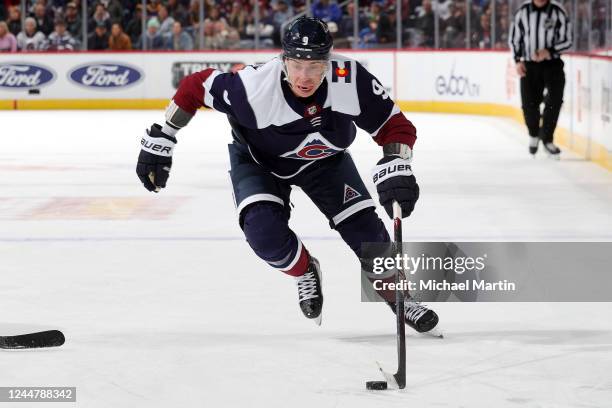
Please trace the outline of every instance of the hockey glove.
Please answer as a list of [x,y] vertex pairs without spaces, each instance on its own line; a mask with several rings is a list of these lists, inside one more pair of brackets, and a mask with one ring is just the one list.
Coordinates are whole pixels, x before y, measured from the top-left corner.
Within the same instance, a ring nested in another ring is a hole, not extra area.
[[153,124],[150,129],[146,132],[141,141],[141,148],[136,169],[136,173],[146,189],[150,191],[159,192],[161,188],[165,188],[172,164],[172,155],[174,147],[177,142],[175,137],[164,134],[161,130],[161,126],[157,124]]
[[393,216],[392,201],[397,201],[400,205],[402,209],[402,218],[408,217],[412,212],[419,197],[419,187],[413,174],[410,165],[410,160],[402,158],[398,156],[386,156],[379,161],[372,171],[373,181],[376,186],[380,203],[385,209],[391,219]]

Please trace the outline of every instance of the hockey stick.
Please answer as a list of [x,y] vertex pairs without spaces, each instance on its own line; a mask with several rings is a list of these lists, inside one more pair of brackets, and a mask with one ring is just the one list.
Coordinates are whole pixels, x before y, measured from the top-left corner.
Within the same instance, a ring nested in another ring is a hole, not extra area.
[[23,349],[40,348],[57,347],[63,345],[65,341],[65,338],[62,332],[57,330],[51,330],[25,334],[21,335],[5,336],[0,336],[0,349]]
[[[402,270],[398,269],[395,276],[396,290],[396,317],[397,339],[398,366],[396,374],[386,373],[378,362],[377,363],[379,368],[384,377],[391,388],[404,389],[406,384],[406,353],[405,332],[404,309],[404,290],[397,289],[399,282],[405,280]],[[394,232],[394,252],[402,256],[402,210],[398,202],[394,201],[393,206]]]

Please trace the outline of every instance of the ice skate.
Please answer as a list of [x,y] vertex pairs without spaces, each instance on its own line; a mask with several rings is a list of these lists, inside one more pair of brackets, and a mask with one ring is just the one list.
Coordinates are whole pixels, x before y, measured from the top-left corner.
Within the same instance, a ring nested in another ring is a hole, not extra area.
[[531,155],[535,155],[537,152],[540,139],[539,137],[531,137],[530,135],[529,146],[529,152]]
[[296,283],[298,288],[299,304],[304,316],[310,319],[314,319],[317,325],[321,325],[323,298],[321,286],[321,272],[319,264],[316,258],[310,256],[308,270],[301,276],[296,277]]
[[[441,337],[441,333],[436,330],[439,319],[436,313],[422,304],[409,297],[404,300],[404,305],[405,323],[419,333],[425,333],[440,337]],[[396,312],[396,302],[386,302],[395,314]]]
[[543,143],[544,148],[548,155],[553,159],[559,160],[561,151],[560,150],[553,142],[549,142],[547,143]]

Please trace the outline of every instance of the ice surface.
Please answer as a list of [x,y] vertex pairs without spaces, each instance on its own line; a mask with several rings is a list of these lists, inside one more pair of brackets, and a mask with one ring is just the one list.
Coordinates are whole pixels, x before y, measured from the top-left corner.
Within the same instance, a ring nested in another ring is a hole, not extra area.
[[[394,317],[385,305],[361,303],[356,259],[301,191],[294,191],[292,225],[323,267],[325,303],[323,324],[320,328],[300,316],[293,280],[271,270],[252,254],[237,225],[227,173],[228,126],[222,115],[202,111],[180,135],[168,188],[156,195],[142,189],[133,169],[143,128],[164,116],[159,111],[84,112],[0,112],[0,333],[9,334],[33,329],[62,328],[68,343],[57,350],[0,352],[0,386],[76,386],[79,407],[542,407],[609,407],[612,400],[612,305],[608,303],[435,304],[447,338],[439,340],[408,333],[408,385],[405,391],[367,392],[364,381],[381,379],[375,360],[393,371],[395,363]],[[560,162],[527,155],[527,139],[521,126],[504,119],[453,115],[408,114],[419,130],[413,167],[423,192],[414,215],[403,222],[405,240],[546,241],[612,241],[612,174],[566,152]],[[365,180],[380,155],[380,149],[362,132],[351,151]]]

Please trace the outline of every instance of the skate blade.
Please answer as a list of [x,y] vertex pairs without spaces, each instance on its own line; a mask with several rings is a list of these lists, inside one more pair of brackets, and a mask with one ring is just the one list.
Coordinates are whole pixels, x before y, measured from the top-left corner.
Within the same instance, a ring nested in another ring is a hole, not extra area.
[[441,329],[440,329],[436,326],[427,332],[421,333],[420,334],[431,337],[443,339],[444,337],[444,335]]
[[[318,275],[321,287],[321,295],[322,293],[322,271],[321,271],[317,260],[317,275]],[[315,318],[315,324],[320,327],[322,322],[322,309],[321,312],[318,317]]]
[[376,363],[385,380],[387,383],[389,389],[399,389],[399,386],[393,374],[386,372],[378,361],[376,361]]
[[552,154],[548,153],[548,158],[555,161],[559,161],[560,159],[560,154]]

